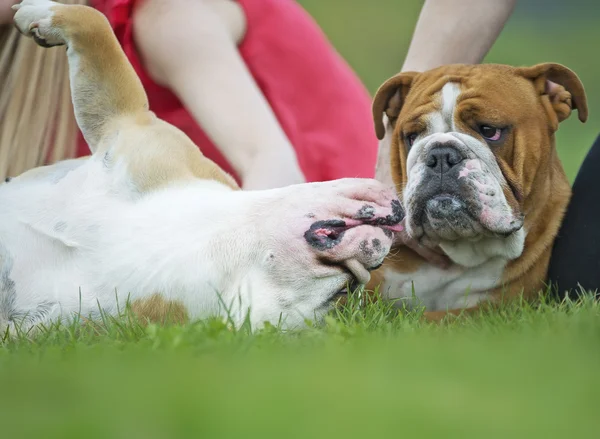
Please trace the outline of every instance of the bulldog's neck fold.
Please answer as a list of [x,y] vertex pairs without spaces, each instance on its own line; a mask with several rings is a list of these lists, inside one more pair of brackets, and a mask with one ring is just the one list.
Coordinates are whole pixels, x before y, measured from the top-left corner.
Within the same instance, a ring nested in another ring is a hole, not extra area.
[[522,255],[527,234],[525,229],[522,228],[507,237],[497,237],[483,238],[477,241],[462,240],[441,242],[440,247],[444,251],[451,261],[461,266],[470,268],[479,266],[495,258],[508,262],[517,259]]

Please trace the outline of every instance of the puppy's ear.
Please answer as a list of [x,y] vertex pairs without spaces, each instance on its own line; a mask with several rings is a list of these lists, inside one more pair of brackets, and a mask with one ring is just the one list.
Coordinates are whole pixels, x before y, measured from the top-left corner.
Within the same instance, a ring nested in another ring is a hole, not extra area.
[[557,118],[557,122],[561,122],[569,117],[572,110],[577,109],[579,120],[585,122],[588,116],[588,111],[586,95],[582,84],[579,78],[573,71],[562,65],[554,63],[544,63],[535,65],[531,67],[518,69],[519,73],[526,78],[531,80],[542,97],[547,96],[547,104],[549,104]]
[[405,72],[392,77],[380,86],[374,97],[372,108],[376,134],[379,140],[383,139],[385,135],[385,127],[383,123],[383,113],[387,115],[391,123],[394,124],[395,120],[398,116],[411,85],[414,79],[418,74],[417,72]]

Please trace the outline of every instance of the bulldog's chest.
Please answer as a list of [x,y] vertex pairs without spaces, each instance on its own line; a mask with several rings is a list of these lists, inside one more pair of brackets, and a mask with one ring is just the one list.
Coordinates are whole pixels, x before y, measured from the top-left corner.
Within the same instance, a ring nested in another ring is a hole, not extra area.
[[384,297],[392,300],[399,299],[397,305],[405,304],[410,308],[424,307],[428,311],[443,311],[449,309],[464,308],[473,306],[486,299],[492,290],[500,286],[504,269],[507,261],[500,258],[494,258],[476,267],[471,268],[455,267],[443,270],[427,263],[412,273],[402,273],[390,267],[383,267],[384,278],[379,290]]

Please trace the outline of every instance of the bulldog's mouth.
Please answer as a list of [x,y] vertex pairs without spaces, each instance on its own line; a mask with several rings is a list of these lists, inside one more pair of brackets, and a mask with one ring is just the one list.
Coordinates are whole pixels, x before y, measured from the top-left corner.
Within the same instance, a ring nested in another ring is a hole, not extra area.
[[427,200],[425,209],[423,214],[433,219],[442,219],[449,220],[464,213],[468,214],[468,209],[464,202],[458,198],[449,194],[440,194]]
[[422,207],[417,224],[421,226],[424,235],[433,240],[439,240],[476,239],[483,236],[508,237],[520,229],[523,224],[522,218],[515,218],[504,211],[495,210],[477,203],[472,200],[466,199],[453,194],[441,193],[431,197],[422,203]]

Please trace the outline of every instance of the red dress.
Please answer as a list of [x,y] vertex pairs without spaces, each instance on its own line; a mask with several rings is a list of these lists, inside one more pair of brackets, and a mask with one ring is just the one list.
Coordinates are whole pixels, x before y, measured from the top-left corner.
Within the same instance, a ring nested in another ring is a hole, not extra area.
[[[246,34],[239,48],[242,57],[273,110],[295,150],[302,171],[309,182],[329,180],[346,177],[374,177],[377,148],[371,113],[371,98],[357,76],[333,48],[312,18],[293,0],[238,0],[245,12],[247,24]],[[151,110],[160,118],[176,126],[187,134],[199,147],[203,153],[239,180],[233,169],[179,100],[170,90],[156,84],[145,71],[138,56],[133,37],[133,11],[137,0],[92,0],[91,4],[107,16],[121,45],[140,78],[148,95]],[[81,134],[78,149],[78,156],[90,154]]]

